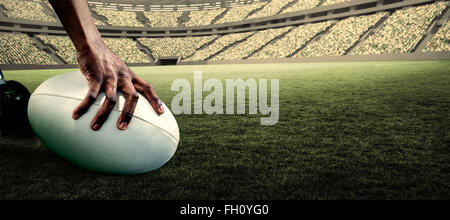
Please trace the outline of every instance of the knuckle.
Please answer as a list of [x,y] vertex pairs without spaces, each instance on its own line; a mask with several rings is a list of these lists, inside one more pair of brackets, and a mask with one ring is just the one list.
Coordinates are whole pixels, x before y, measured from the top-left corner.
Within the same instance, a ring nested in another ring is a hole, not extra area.
[[127,121],[127,122],[131,121],[132,117],[133,119],[134,112],[132,111],[128,111],[123,113],[123,118],[122,116],[123,120],[121,121]]
[[102,81],[99,76],[97,76],[93,74],[90,74],[86,75],[86,78],[91,86],[98,86],[100,85]]
[[155,97],[151,97],[151,101],[157,103],[158,103],[159,99],[160,100],[158,96],[153,96]]
[[[110,73],[111,73],[115,71],[114,67],[111,65],[104,65],[103,70],[105,71],[103,72]],[[107,75],[109,75],[108,73]]]
[[126,70],[130,75],[135,76],[135,74],[127,65]]
[[134,113],[133,111],[128,111],[126,112],[125,112],[124,116],[125,114],[125,116],[130,118],[133,117]]
[[117,98],[115,97],[108,97],[107,100],[106,100],[109,105],[113,105],[113,106],[117,104]]
[[87,98],[89,102],[94,102],[97,98],[97,94],[93,92],[89,92],[87,95]]
[[113,76],[109,76],[105,81],[105,82],[108,86],[112,86],[112,87],[116,85],[117,79]]
[[133,92],[135,93],[130,94],[130,99],[133,101],[138,101],[139,99],[139,94],[137,92]]
[[100,83],[101,81],[101,77],[100,75],[95,73],[95,71],[91,70],[91,67],[87,67],[84,69],[84,73],[87,80],[91,83]]
[[97,79],[93,80],[90,80],[89,83],[89,92],[94,93],[98,92],[100,89],[102,85],[101,81]]
[[148,83],[147,83],[145,87],[146,90],[150,90],[154,88],[152,84]]
[[120,79],[131,79],[130,75],[127,73],[123,71],[119,71],[118,74],[117,74]]

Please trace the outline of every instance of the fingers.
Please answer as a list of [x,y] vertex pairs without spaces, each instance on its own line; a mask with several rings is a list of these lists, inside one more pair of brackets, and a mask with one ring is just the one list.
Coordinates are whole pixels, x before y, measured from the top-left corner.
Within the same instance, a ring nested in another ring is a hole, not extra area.
[[105,88],[106,98],[99,110],[94,118],[91,123],[91,127],[94,131],[98,131],[102,126],[108,118],[111,112],[114,108],[117,102],[117,84],[115,80],[107,80],[105,83]]
[[156,112],[156,113],[160,115],[164,113],[164,108],[161,101],[154,90],[153,86],[142,79],[136,76],[134,80],[134,86],[138,92],[142,93],[147,99],[149,101]]
[[100,82],[96,80],[90,80],[89,83],[89,90],[84,99],[75,109],[73,112],[72,116],[74,120],[77,120],[81,117],[87,112],[90,107],[96,100],[101,87]]
[[117,122],[117,127],[122,130],[126,130],[128,127],[134,114],[139,98],[138,91],[144,95],[151,104],[156,113],[160,115],[164,113],[164,106],[151,85],[144,80],[136,76],[129,68],[128,71],[121,71],[115,76],[111,77],[107,77],[109,74],[100,78],[104,79],[106,80],[97,80],[94,78],[88,78],[89,82],[89,90],[82,102],[74,109],[72,117],[77,120],[84,115],[95,102],[100,91],[105,91],[106,95],[106,98],[96,115],[93,119],[90,126],[95,131],[99,131],[106,121],[117,103],[117,91],[118,87],[125,95],[125,102],[120,116]]
[[127,129],[130,122],[134,114],[135,109],[139,99],[139,96],[133,85],[130,81],[125,81],[121,87],[125,95],[125,103],[118,121],[117,125],[119,129],[123,130]]

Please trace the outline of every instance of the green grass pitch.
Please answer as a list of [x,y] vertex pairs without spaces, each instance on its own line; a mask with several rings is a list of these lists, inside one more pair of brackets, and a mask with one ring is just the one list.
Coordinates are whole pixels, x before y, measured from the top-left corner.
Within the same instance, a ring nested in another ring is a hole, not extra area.
[[[132,68],[137,74],[152,83],[165,103],[169,105],[176,92],[170,92],[170,86],[174,79],[185,78],[192,80],[194,70],[203,70],[203,79],[217,78],[221,80],[241,78],[268,79],[280,79],[280,120],[276,126],[261,126],[259,122],[262,115],[182,115],[176,116],[180,129],[181,138],[178,150],[173,159],[161,169],[147,174],[135,176],[112,176],[89,172],[69,164],[48,150],[34,137],[0,139],[0,199],[20,198],[39,199],[190,199],[450,199],[450,61],[416,61],[412,62],[386,62],[232,65],[154,67],[140,67]],[[20,81],[32,91],[47,78],[70,70],[27,70],[23,71],[4,71],[6,79]]]

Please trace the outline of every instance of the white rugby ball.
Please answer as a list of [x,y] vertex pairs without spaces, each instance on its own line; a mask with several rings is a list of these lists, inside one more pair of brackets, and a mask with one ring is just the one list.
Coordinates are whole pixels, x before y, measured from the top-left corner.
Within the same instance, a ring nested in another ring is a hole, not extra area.
[[90,107],[89,111],[78,120],[72,119],[72,112],[81,102],[88,91],[88,82],[80,72],[72,72],[53,77],[41,84],[32,95],[29,101],[28,112],[29,121],[34,131],[47,147],[68,161],[74,164],[92,171],[113,174],[139,174],[149,172],[159,168],[169,161],[176,151],[179,140],[179,132],[177,122],[167,106],[163,104],[165,112],[161,115],[157,114],[144,96],[140,96],[134,115],[127,130],[123,131],[117,128],[117,122],[125,101],[123,94],[119,93],[118,102],[108,119],[99,131],[93,131],[90,127],[91,122],[105,99],[105,93],[100,93],[95,103]]

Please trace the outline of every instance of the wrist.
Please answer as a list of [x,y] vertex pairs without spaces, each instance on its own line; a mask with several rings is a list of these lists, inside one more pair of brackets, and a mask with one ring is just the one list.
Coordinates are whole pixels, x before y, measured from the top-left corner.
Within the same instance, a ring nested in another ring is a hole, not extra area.
[[106,46],[100,36],[96,38],[84,40],[75,45],[76,48],[79,53],[90,52],[96,51],[94,52],[102,51],[102,49]]

